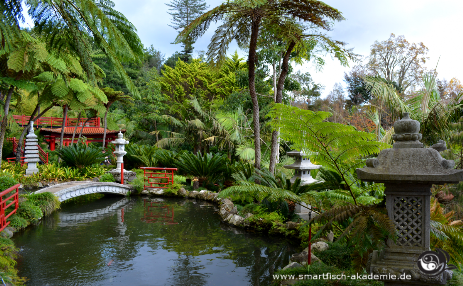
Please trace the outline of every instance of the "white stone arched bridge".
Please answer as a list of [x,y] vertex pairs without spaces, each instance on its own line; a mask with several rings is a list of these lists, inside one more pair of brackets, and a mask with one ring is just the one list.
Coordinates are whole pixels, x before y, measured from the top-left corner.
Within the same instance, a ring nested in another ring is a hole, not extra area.
[[62,202],[72,198],[84,195],[97,193],[110,194],[126,195],[135,188],[130,185],[124,185],[116,183],[106,182],[79,181],[73,181],[59,184],[47,187],[35,192],[36,193],[50,192],[57,196],[60,202]]

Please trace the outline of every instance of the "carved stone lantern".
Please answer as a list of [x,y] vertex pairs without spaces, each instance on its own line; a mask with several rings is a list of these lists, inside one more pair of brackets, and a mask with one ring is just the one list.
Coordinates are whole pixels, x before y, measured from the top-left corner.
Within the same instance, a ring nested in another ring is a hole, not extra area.
[[318,165],[315,165],[311,163],[309,158],[304,158],[305,154],[301,151],[291,151],[286,154],[291,157],[295,157],[295,162],[290,165],[285,165],[284,168],[289,169],[295,169],[295,174],[290,180],[291,183],[294,183],[297,178],[301,178],[301,186],[316,182],[318,181],[311,177],[310,171],[314,169],[318,169],[322,166]]
[[37,167],[37,163],[40,161],[38,147],[38,141],[37,137],[34,132],[33,125],[33,121],[30,126],[29,133],[26,137],[25,150],[25,158],[24,162],[27,163],[26,176],[36,174],[34,173],[39,173],[39,169]]
[[[386,248],[380,253],[375,250],[370,259],[367,271],[372,274],[383,275],[381,279],[387,286],[398,285],[444,285],[453,273],[449,270],[444,270],[437,275],[429,275],[418,268],[419,256],[430,249],[430,200],[432,184],[458,183],[463,180],[463,170],[453,169],[454,161],[443,159],[439,153],[445,149],[445,143],[441,142],[429,148],[424,148],[421,142],[420,125],[418,121],[410,119],[408,113],[404,113],[404,117],[394,123],[393,148],[381,151],[377,158],[368,159],[364,168],[356,170],[359,180],[385,183],[386,205],[389,218],[393,221],[396,227],[397,241],[388,240]],[[392,280],[391,275],[398,278]]]
[[[116,182],[121,182],[121,170],[122,170],[121,166],[123,162],[123,156],[128,153],[125,150],[125,146],[130,142],[127,140],[123,139],[123,135],[121,131],[118,134],[118,138],[115,140],[110,142],[115,145],[115,151],[112,153],[116,156],[117,160],[117,164],[116,169],[107,172],[112,174],[113,175]],[[131,171],[126,171],[124,168],[124,181],[130,182],[131,181],[136,178],[136,173]]]

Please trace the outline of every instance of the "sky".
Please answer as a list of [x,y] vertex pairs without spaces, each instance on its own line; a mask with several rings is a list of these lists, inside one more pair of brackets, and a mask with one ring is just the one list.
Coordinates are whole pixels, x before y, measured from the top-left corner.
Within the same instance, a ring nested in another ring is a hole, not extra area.
[[[460,19],[460,14],[463,9],[463,1],[459,0],[393,0],[382,1],[362,0],[326,0],[325,3],[341,11],[346,20],[336,23],[333,28],[328,34],[333,39],[348,43],[347,48],[354,48],[353,52],[367,57],[370,52],[370,46],[376,41],[386,41],[392,32],[397,36],[402,35],[411,43],[417,43],[422,42],[429,50],[428,55],[429,59],[425,66],[429,69],[434,69],[437,63],[438,78],[449,80],[454,77],[463,80],[463,57],[460,53],[460,49],[463,45],[463,37],[459,36],[463,25]],[[167,13],[169,8],[166,4],[171,0],[114,0],[117,10],[121,12],[134,24],[143,43],[147,47],[152,46],[163,53],[166,58],[175,52],[181,50],[180,44],[176,45],[171,44],[179,33],[169,26],[172,17]],[[325,86],[322,96],[326,96],[332,89],[335,83],[343,84],[344,72],[350,71],[350,67],[344,67],[327,55],[325,67],[319,72],[312,63],[307,63],[302,66],[297,66],[296,70],[310,72],[314,81]],[[195,52],[206,49],[217,25],[211,25],[210,29],[194,44]],[[210,9],[221,4],[224,0],[205,0]],[[240,50],[235,43],[231,43],[228,54],[232,54],[236,50]],[[238,51],[240,55],[245,56],[246,51]]]

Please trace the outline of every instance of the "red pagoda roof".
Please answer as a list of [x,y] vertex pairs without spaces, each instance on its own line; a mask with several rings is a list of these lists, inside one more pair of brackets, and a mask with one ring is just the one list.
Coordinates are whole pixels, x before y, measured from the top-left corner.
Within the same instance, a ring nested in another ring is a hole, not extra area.
[[[104,128],[94,127],[84,127],[82,133],[84,135],[103,134],[104,132]],[[43,131],[54,133],[61,133],[62,128],[40,128],[41,133]],[[64,130],[64,134],[73,134],[75,129],[75,127],[65,127]],[[120,132],[117,130],[108,130],[107,128],[106,133],[109,134],[114,134]],[[76,131],[77,135],[81,133],[82,127],[78,127]],[[127,130],[121,130],[123,134]]]

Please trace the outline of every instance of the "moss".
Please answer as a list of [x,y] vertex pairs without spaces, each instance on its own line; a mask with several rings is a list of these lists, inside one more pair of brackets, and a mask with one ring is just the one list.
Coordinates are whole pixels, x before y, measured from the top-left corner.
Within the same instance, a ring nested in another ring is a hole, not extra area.
[[28,195],[27,200],[31,202],[40,208],[44,215],[48,215],[52,213],[55,210],[60,208],[60,203],[58,198],[53,194],[48,192],[43,192],[45,193],[34,194]]

